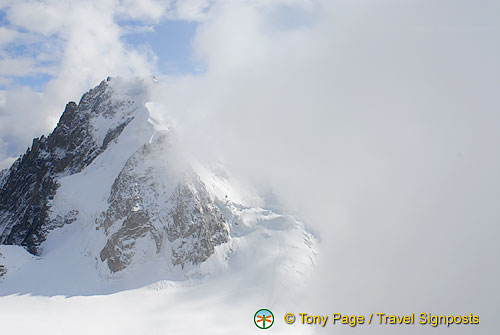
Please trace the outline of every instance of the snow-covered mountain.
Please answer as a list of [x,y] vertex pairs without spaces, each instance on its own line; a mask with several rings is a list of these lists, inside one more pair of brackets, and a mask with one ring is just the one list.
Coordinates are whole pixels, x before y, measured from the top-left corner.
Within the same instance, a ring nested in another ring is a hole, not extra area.
[[74,295],[116,292],[123,289],[139,287],[159,281],[179,284],[200,282],[209,277],[231,273],[262,275],[266,273],[277,282],[300,282],[313,264],[317,253],[314,238],[299,219],[276,208],[270,209],[256,191],[239,183],[222,166],[210,167],[180,149],[173,127],[169,122],[159,122],[155,115],[169,113],[150,100],[150,92],[158,85],[153,79],[135,79],[109,78],[83,96],[78,104],[70,101],[52,134],[32,140],[33,144],[10,168],[0,172],[0,294],[21,293]]

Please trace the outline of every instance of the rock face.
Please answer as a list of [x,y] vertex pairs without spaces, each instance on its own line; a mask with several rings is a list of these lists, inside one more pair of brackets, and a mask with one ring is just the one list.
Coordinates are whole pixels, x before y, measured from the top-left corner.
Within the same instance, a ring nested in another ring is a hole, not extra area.
[[[7,272],[7,270],[5,266],[1,264],[0,265],[0,279],[2,279],[2,278]],[[0,251],[0,261],[1,261],[3,257],[2,258],[2,254]]]
[[[173,265],[198,264],[208,259],[214,252],[216,246],[229,241],[229,229],[226,217],[221,213],[228,213],[228,209],[221,209],[208,192],[204,184],[188,164],[182,164],[174,152],[169,132],[155,132],[147,116],[145,87],[133,86],[123,90],[119,80],[109,78],[83,96],[78,104],[69,102],[55,129],[50,135],[34,139],[31,147],[9,169],[0,172],[0,244],[11,244],[24,246],[31,254],[40,254],[40,247],[52,230],[83,219],[77,203],[72,208],[60,210],[55,202],[62,180],[81,173],[85,174],[91,164],[103,153],[119,158],[110,162],[124,161],[108,192],[106,203],[95,214],[85,213],[86,220],[94,215],[93,223],[100,234],[104,234],[105,243],[100,247],[99,258],[109,269],[111,273],[119,272],[135,262],[140,262],[159,254],[167,255]],[[130,155],[123,158],[124,151],[108,150],[121,140],[130,142],[136,129],[149,129],[151,125],[151,142],[146,142]],[[127,127],[131,127],[126,138],[119,137]],[[138,115],[142,122],[140,126],[132,122]],[[153,142],[153,133],[157,133]]]
[[[115,118],[116,111],[126,103],[122,101],[115,102],[111,97],[112,93],[108,88],[107,82],[103,81],[100,85],[85,94],[78,105],[74,102],[68,103],[55,129],[48,137],[42,136],[33,140],[32,146],[1,176],[0,191],[0,244],[13,244],[25,246],[30,253],[37,254],[40,243],[44,241],[48,231],[54,228],[53,223],[48,218],[49,202],[53,197],[58,187],[58,179],[63,176],[78,173],[87,166],[101,153],[106,149],[111,141],[117,138],[126,125],[132,120],[133,116]],[[93,121],[98,118],[106,118],[114,121],[102,139],[99,133],[102,129],[96,129],[93,125]]]
[[161,252],[165,248],[169,249],[166,253],[171,255],[172,265],[198,264],[206,260],[213,253],[216,246],[228,241],[229,230],[226,220],[198,177],[188,166],[181,169],[166,169],[165,166],[169,164],[169,158],[175,158],[169,153],[171,146],[167,136],[160,136],[155,142],[146,144],[133,155],[128,160],[113,184],[108,201],[109,205],[108,209],[101,213],[96,223],[109,237],[105,246],[100,253],[101,261],[106,261],[111,272],[121,271],[131,263],[137,251],[136,242],[141,239],[143,244],[141,250],[151,250],[150,257]]
[[0,171],[0,244],[11,244],[1,249],[5,257],[0,260],[0,287],[10,287],[3,292],[16,293],[18,285],[33,281],[38,288],[38,281],[50,283],[49,295],[60,285],[62,295],[69,292],[99,293],[144,286],[160,281],[202,280],[221,271],[240,271],[257,283],[266,271],[268,277],[279,282],[286,277],[297,284],[313,263],[316,253],[313,236],[306,231],[304,223],[289,214],[279,205],[263,197],[252,187],[238,181],[219,163],[204,164],[185,152],[168,118],[168,110],[160,104],[150,101],[158,85],[148,79],[128,80],[120,78],[109,78],[83,96],[78,104],[70,101],[52,134],[33,139],[33,145],[7,170]]

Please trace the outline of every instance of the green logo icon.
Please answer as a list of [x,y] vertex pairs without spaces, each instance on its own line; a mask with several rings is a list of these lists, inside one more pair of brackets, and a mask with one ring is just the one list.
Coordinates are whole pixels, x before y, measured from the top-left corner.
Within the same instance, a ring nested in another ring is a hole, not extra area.
[[254,322],[257,327],[261,329],[267,329],[271,327],[273,325],[274,321],[274,316],[272,312],[270,310],[266,309],[260,309],[255,313],[254,318]]

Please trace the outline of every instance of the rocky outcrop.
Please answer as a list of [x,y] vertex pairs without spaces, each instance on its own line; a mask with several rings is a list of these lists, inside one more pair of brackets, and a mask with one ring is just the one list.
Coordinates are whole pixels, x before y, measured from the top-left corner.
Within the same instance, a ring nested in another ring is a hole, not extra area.
[[[78,105],[74,102],[68,103],[54,131],[48,136],[34,139],[32,144],[25,154],[18,158],[8,170],[0,175],[0,244],[24,245],[28,251],[34,254],[38,254],[38,248],[45,239],[48,232],[55,227],[75,220],[49,220],[48,213],[50,206],[50,201],[54,196],[59,184],[58,179],[63,176],[74,174],[79,172],[87,166],[115,140],[126,126],[133,118],[133,108],[127,113],[119,113],[130,101],[115,99],[107,81],[103,81],[100,85],[85,94]],[[99,126],[98,119],[105,119],[110,120],[108,130],[103,133]]]
[[[84,95],[78,104],[69,102],[54,131],[48,136],[34,139],[31,147],[6,171],[0,172],[0,244],[22,245],[33,254],[40,254],[40,245],[54,229],[78,221],[80,217],[90,218],[99,232],[95,235],[96,247],[89,254],[98,259],[114,274],[133,264],[141,263],[159,255],[170,260],[171,266],[178,266],[182,269],[189,264],[197,265],[208,259],[215,252],[215,247],[229,241],[229,227],[227,218],[231,219],[231,211],[211,197],[203,183],[188,163],[178,156],[172,141],[171,130],[164,129],[156,130],[148,119],[146,106],[147,84],[108,79]],[[105,204],[100,203],[95,210],[80,206],[79,193],[75,192],[70,196],[57,194],[58,190],[64,195],[64,182],[77,177],[72,174],[92,172],[100,176],[99,169],[117,171],[107,176],[115,179],[110,189],[102,189],[101,197],[109,191],[109,196]],[[96,158],[105,152],[109,166],[92,164]],[[139,129],[147,129],[140,139],[132,138]],[[151,135],[149,142],[142,144],[147,136]],[[130,150],[130,142],[137,146]],[[126,130],[127,136],[119,137]],[[88,221],[79,223],[87,225]]]
[[[3,275],[4,277],[7,272],[7,268],[4,265],[0,264],[0,279],[2,279]],[[0,254],[0,261],[1,261],[3,257],[1,251]]]
[[170,200],[173,205],[169,218],[169,222],[167,226],[167,237],[172,244],[172,263],[184,267],[185,263],[198,264],[209,258],[213,253],[216,246],[228,241],[228,229],[226,225],[226,221],[220,210],[214,203],[208,194],[203,184],[198,180],[192,180],[192,181],[180,184],[176,188]]
[[[146,80],[126,80],[110,78],[85,94],[78,104],[70,101],[52,134],[33,139],[31,147],[7,170],[0,171],[0,244],[12,244],[24,246],[29,252],[57,261],[51,263],[63,267],[84,266],[84,271],[89,271],[92,264],[101,279],[124,279],[123,284],[134,277],[150,284],[150,280],[200,278],[226,268],[233,254],[248,247],[254,249],[242,252],[252,256],[262,254],[272,267],[276,264],[268,254],[279,252],[281,261],[288,262],[282,255],[285,249],[294,250],[294,259],[304,244],[310,250],[309,235],[299,221],[263,208],[265,203],[252,191],[240,187],[218,166],[216,171],[191,157],[176,140],[172,124],[164,119],[163,106],[154,102],[147,103],[154,83]],[[9,272],[5,279],[13,278],[17,268],[6,261]],[[252,245],[259,239],[268,239],[265,252],[259,245]],[[0,277],[8,271],[0,260]],[[284,248],[283,240],[291,237],[290,248]],[[310,263],[313,259],[302,257],[300,263]],[[277,243],[276,248],[269,248],[270,243]]]
[[8,170],[6,169],[2,170],[0,170],[0,188],[2,188],[4,184],[5,178],[7,175]]
[[169,152],[170,146],[167,136],[162,136],[153,143],[145,145],[129,159],[113,185],[109,199],[109,208],[99,216],[96,223],[103,229],[108,237],[106,244],[100,253],[101,261],[106,262],[111,272],[117,272],[127,267],[136,257],[136,242],[142,239],[141,258],[145,251],[151,253],[146,257],[151,257],[162,252],[170,256],[173,265],[199,264],[212,255],[216,246],[228,241],[229,231],[225,218],[206,190],[205,186],[189,167],[175,170],[175,162],[168,163],[168,158],[173,158]]

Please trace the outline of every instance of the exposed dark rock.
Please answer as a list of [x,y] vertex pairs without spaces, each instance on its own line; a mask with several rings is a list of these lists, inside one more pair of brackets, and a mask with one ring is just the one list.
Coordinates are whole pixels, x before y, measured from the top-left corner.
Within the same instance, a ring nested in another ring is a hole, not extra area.
[[74,102],[68,103],[54,131],[47,137],[43,136],[34,139],[30,148],[12,164],[9,170],[0,174],[0,244],[12,244],[25,246],[30,253],[37,254],[40,243],[45,239],[48,232],[55,227],[71,221],[50,222],[48,215],[51,200],[54,196],[59,185],[57,180],[63,176],[77,173],[87,166],[116,139],[131,120],[131,116],[121,120],[114,128],[109,130],[104,140],[99,140],[94,137],[91,119],[101,115],[110,119],[113,114],[123,103],[111,100],[112,91],[104,80],[100,85],[85,94],[78,105]]
[[[224,204],[212,198],[203,183],[190,166],[173,153],[168,133],[159,132],[130,157],[124,157],[127,161],[114,181],[105,209],[96,218],[96,229],[102,230],[106,238],[98,250],[101,261],[106,263],[112,273],[119,272],[136,261],[140,262],[161,253],[170,258],[172,264],[183,268],[189,264],[198,264],[208,259],[215,252],[215,247],[229,240],[229,227],[227,221],[231,214]],[[143,99],[142,92],[128,93],[113,85],[113,79],[108,79],[95,88],[84,94],[79,103],[69,102],[56,127],[50,135],[34,139],[30,148],[6,171],[0,171],[0,244],[11,244],[24,246],[31,254],[40,254],[40,246],[51,230],[76,221],[81,213],[75,209],[64,212],[51,208],[62,178],[80,172],[89,165],[115,141],[134,118],[139,107],[144,109],[144,102],[133,99]],[[113,86],[120,92],[113,96]]]
[[[0,278],[1,280],[3,276],[7,273],[7,269],[4,265],[0,264]],[[0,254],[0,261],[3,258],[2,255],[1,251]]]
[[168,144],[163,137],[151,144],[147,144],[129,159],[113,185],[109,199],[109,208],[101,214],[96,223],[110,236],[100,254],[101,261],[106,261],[111,272],[117,272],[127,267],[132,261],[136,251],[135,244],[138,239],[148,236],[146,243],[159,254],[168,239],[172,264],[183,267],[187,264],[198,264],[209,258],[214,252],[216,246],[228,241],[229,232],[225,220],[219,208],[210,197],[204,185],[188,167],[176,177],[168,174],[166,168],[154,161],[156,157],[168,157]]
[[193,180],[189,183],[183,184],[179,184],[171,198],[171,201],[174,205],[170,213],[167,229],[167,236],[172,245],[172,263],[175,265],[180,264],[183,268],[186,263],[197,264],[203,262],[213,254],[215,246],[227,242],[228,238],[228,232],[224,225],[225,221],[220,210],[209,196],[203,184],[198,180]]

